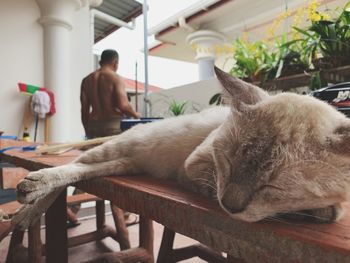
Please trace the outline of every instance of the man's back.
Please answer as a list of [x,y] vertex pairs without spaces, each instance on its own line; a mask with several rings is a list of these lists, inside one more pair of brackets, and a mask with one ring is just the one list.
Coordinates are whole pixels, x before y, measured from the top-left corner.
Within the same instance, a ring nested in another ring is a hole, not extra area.
[[112,118],[116,116],[120,116],[123,114],[118,110],[117,99],[117,94],[116,89],[120,88],[124,90],[124,87],[117,87],[124,84],[123,83],[116,74],[110,71],[100,69],[90,74],[83,80],[82,85],[82,92],[86,97],[92,109],[89,114],[89,120],[106,120]]
[[140,118],[140,114],[134,111],[127,98],[125,90],[125,85],[121,77],[120,77],[115,73],[118,67],[118,53],[114,50],[106,50],[101,53],[100,69],[93,72],[83,79],[81,86],[81,116],[86,135],[89,137],[99,137],[106,136],[110,134],[115,134],[120,132],[120,120],[124,114],[129,117]]

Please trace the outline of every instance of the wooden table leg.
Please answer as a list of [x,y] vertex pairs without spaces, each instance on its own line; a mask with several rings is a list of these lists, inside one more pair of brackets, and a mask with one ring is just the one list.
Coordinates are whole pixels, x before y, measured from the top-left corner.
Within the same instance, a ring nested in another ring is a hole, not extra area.
[[15,256],[16,250],[19,245],[22,245],[24,235],[24,231],[20,230],[19,230],[15,228],[12,233],[11,239],[7,256],[6,263],[14,263],[15,261]]
[[100,201],[96,201],[96,226],[97,230],[98,230],[102,229],[105,225],[105,207],[104,200],[98,200]]
[[245,263],[246,261],[242,259],[237,258],[228,254],[227,257],[227,263]]
[[29,258],[28,262],[31,263],[39,263],[41,262],[42,252],[42,246],[40,232],[40,219],[28,228],[28,258]]
[[58,197],[47,211],[46,214],[46,244],[45,248],[46,254],[46,262],[51,263],[68,263],[68,249],[67,226],[67,216],[66,211],[67,207],[66,198],[67,192],[65,189]]
[[140,221],[139,228],[140,226],[139,235],[139,246],[147,250],[149,254],[150,256],[151,254],[151,259],[147,261],[142,261],[142,263],[154,263],[153,244],[154,238],[153,221],[142,216],[140,216]]
[[117,239],[119,243],[121,251],[122,250],[128,249],[131,247],[129,239],[129,234],[128,230],[126,226],[124,215],[124,211],[111,203],[111,208],[114,221],[117,232]]
[[166,227],[164,227],[163,235],[157,259],[157,263],[166,263],[171,262],[171,256],[173,249],[173,244],[175,236],[175,232],[172,230]]

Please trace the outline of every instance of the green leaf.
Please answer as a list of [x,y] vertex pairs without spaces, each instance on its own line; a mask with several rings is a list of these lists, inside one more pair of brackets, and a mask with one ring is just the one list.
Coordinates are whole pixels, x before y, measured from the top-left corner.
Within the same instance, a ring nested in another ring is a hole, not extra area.
[[178,102],[174,100],[172,100],[169,106],[169,109],[171,113],[175,116],[178,116],[184,114],[186,104],[188,103],[186,102]]
[[218,94],[213,95],[210,100],[209,103],[209,105],[214,105],[212,104],[219,105],[221,104],[222,97],[222,94],[220,93],[216,93]]

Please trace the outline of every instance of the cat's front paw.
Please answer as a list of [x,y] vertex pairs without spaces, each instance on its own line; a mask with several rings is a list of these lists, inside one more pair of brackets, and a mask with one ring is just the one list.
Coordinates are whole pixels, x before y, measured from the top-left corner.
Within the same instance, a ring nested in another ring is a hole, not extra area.
[[17,186],[17,199],[20,203],[24,203],[24,204],[33,202],[35,199],[49,192],[51,189],[49,185],[45,179],[45,173],[42,171],[38,171],[36,172],[32,172],[27,175]]
[[9,219],[9,215],[8,217],[7,213],[5,213],[1,208],[0,210],[0,222],[6,220],[7,220]]

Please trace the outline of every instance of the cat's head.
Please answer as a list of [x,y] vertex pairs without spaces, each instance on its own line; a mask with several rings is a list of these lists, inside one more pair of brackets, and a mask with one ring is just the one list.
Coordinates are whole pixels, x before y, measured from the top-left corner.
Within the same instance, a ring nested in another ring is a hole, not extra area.
[[213,144],[213,157],[216,171],[218,198],[221,206],[235,218],[247,221],[256,221],[280,213],[326,207],[349,199],[350,177],[350,120],[331,106],[310,96],[286,93],[270,96],[261,89],[231,76],[216,67],[216,74],[225,91],[227,101],[232,105],[229,117],[219,129]]

